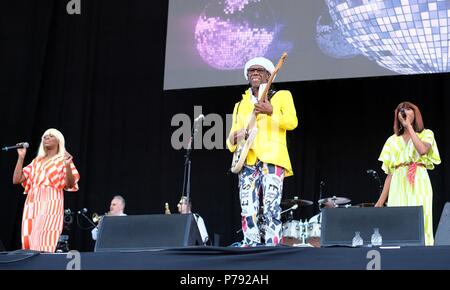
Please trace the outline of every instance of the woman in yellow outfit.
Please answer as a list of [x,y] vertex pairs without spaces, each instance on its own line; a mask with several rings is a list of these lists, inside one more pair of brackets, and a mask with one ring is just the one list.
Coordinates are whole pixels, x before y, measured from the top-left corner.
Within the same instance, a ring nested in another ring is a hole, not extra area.
[[382,168],[387,175],[381,195],[375,206],[376,207],[382,207],[388,198],[388,206],[423,206],[424,222],[425,245],[434,245],[432,214],[432,188],[427,170],[434,170],[434,164],[440,164],[441,160],[433,132],[429,129],[425,129],[419,108],[415,105],[409,102],[401,102],[395,110],[394,125],[394,135],[388,138],[383,148],[378,160],[383,161]]

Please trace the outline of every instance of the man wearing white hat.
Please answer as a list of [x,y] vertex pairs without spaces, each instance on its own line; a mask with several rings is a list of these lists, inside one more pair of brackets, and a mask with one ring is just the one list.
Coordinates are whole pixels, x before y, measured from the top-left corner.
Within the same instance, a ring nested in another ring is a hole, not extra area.
[[[226,143],[231,152],[236,151],[238,141],[245,139],[247,134],[246,130],[251,114],[256,113],[256,126],[258,130],[251,148],[248,153],[244,167],[239,173],[239,187],[241,207],[242,229],[244,235],[243,246],[256,246],[262,244],[263,237],[265,245],[272,246],[280,244],[282,224],[280,219],[282,190],[284,177],[293,175],[292,167],[290,161],[286,143],[286,131],[295,129],[298,123],[295,107],[291,93],[286,90],[274,91],[270,89],[267,100],[260,98],[269,79],[275,68],[271,61],[262,57],[257,57],[250,60],[245,64],[244,71],[245,78],[249,81],[250,88],[242,95],[242,100],[234,105],[232,128]],[[263,204],[263,218],[259,218],[260,201],[259,196],[262,196]]]

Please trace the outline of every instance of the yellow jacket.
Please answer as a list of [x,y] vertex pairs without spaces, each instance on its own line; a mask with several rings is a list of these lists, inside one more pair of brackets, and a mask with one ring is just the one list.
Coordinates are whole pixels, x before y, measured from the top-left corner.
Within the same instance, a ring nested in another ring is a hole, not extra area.
[[[280,90],[269,100],[273,108],[273,112],[271,116],[264,114],[259,114],[256,120],[256,124],[258,131],[252,147],[247,155],[246,164],[250,165],[254,165],[257,160],[283,167],[286,171],[285,176],[293,175],[293,172],[286,143],[286,131],[296,129],[298,122],[295,106],[293,101],[292,94],[286,90]],[[233,112],[233,121],[230,134],[247,126],[249,120],[254,107],[250,88],[242,96],[242,100],[235,104]],[[227,138],[227,145],[230,151],[234,152],[237,146],[230,143],[229,138]]]

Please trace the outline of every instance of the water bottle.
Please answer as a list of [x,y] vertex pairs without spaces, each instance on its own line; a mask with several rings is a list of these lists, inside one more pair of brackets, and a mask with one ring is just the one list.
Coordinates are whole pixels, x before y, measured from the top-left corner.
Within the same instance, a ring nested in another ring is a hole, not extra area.
[[374,228],[374,232],[371,237],[371,244],[374,246],[381,246],[382,244],[382,237],[380,233],[379,232],[379,228]]
[[363,246],[363,240],[360,235],[360,233],[358,230],[356,233],[355,231],[355,236],[353,238],[352,243],[352,247],[356,247]]

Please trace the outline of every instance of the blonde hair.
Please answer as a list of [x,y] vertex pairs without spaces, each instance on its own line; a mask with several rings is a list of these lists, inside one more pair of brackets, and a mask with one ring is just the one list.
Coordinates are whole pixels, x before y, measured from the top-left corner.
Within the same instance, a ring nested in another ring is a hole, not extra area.
[[57,139],[59,144],[58,149],[57,155],[65,156],[64,155],[65,151],[65,140],[63,135],[59,130],[52,128],[46,130],[43,134],[41,138],[41,142],[39,147],[37,157],[45,157],[46,153],[44,149],[43,142],[44,137],[48,135],[52,135]]

